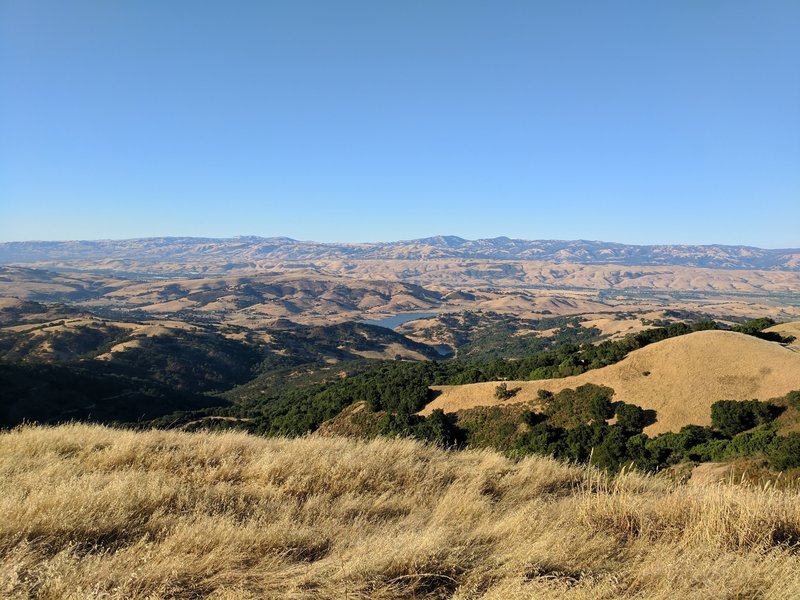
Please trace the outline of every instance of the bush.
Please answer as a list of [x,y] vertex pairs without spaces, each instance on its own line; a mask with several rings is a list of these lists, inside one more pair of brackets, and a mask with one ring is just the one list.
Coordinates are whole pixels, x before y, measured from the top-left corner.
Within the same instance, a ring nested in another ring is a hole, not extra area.
[[463,437],[461,430],[455,424],[453,418],[445,414],[443,410],[439,409],[435,409],[429,416],[416,426],[413,433],[415,437],[446,447],[453,446],[460,443]]
[[526,410],[522,413],[521,418],[521,422],[526,424],[531,427],[543,422],[547,420],[547,416],[544,414],[535,412],[535,411]]
[[594,448],[591,459],[591,464],[603,469],[614,471],[618,470],[627,459],[627,447],[628,437],[623,429],[618,426],[607,427],[607,431],[602,441],[598,446]]
[[600,444],[608,428],[604,423],[603,426],[582,424],[568,431],[566,437],[565,444],[566,446],[565,451],[568,458],[575,461],[582,462],[588,460],[593,448]]
[[743,432],[737,435],[730,440],[724,453],[724,457],[747,456],[752,456],[767,453],[770,449],[776,438],[776,434],[773,428],[768,425],[762,425],[750,431]]
[[645,412],[642,408],[636,405],[624,403],[619,403],[616,408],[617,424],[624,429],[633,432],[641,432],[647,424]]
[[770,463],[772,467],[779,470],[783,470],[800,467],[800,433],[792,433],[785,437],[778,438],[772,448],[769,457]]
[[728,457],[728,446],[731,440],[721,439],[714,439],[692,447],[686,458],[690,460],[701,462],[714,461],[721,461]]
[[767,317],[749,320],[745,323],[733,327],[733,331],[744,333],[750,335],[755,335],[767,328],[774,326],[777,323],[772,319]]
[[444,446],[452,446],[458,444],[462,438],[462,433],[454,423],[452,418],[447,416],[441,409],[436,409],[426,418],[404,412],[384,414],[378,423],[378,434],[394,437],[412,437]]
[[558,457],[563,454],[564,446],[565,430],[546,423],[540,423],[521,436],[516,448],[518,452],[525,454],[536,453],[534,454],[549,455]]
[[562,427],[570,428],[591,422],[600,423],[613,416],[614,412],[611,400],[613,389],[593,384],[586,384],[573,389],[567,388],[554,395],[550,400],[545,402],[545,412],[553,424]]
[[644,471],[651,471],[656,470],[660,465],[654,459],[647,447],[648,435],[641,433],[628,438],[626,445],[627,460],[631,462],[637,469]]
[[610,399],[610,395],[602,394],[591,397],[589,403],[589,411],[592,421],[598,423],[603,422],[614,416],[614,408]]
[[711,408],[712,423],[715,428],[728,437],[732,437],[739,433],[751,429],[755,426],[771,422],[775,417],[769,405],[756,400],[743,401],[723,400],[713,404]]
[[679,433],[667,432],[647,441],[646,445],[654,460],[661,465],[675,464],[685,459],[694,459],[695,448],[704,444],[714,439],[714,433],[711,429],[695,425],[689,425],[682,428]]
[[496,386],[494,394],[495,398],[501,400],[506,400],[511,398],[516,395],[520,388],[509,389],[506,383],[501,383],[500,385]]

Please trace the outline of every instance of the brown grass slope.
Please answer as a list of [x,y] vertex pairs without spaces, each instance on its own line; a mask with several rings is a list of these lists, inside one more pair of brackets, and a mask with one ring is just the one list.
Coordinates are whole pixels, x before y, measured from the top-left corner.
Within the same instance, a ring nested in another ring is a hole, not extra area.
[[737,333],[724,331],[702,331],[655,343],[633,352],[619,363],[564,379],[509,382],[509,386],[521,388],[512,400],[497,400],[494,396],[495,382],[437,387],[442,393],[422,411],[425,415],[437,408],[450,412],[480,406],[535,401],[539,388],[555,392],[588,383],[609,386],[615,390],[615,399],[657,411],[657,422],[645,430],[649,435],[676,430],[687,424],[710,425],[710,405],[721,399],[770,399],[800,388],[800,354],[776,343]]
[[57,599],[258,598],[477,598],[510,600],[525,598],[795,598],[800,596],[800,492],[726,485],[690,487],[629,473],[611,480],[591,470],[561,464],[546,458],[529,458],[515,463],[493,452],[447,452],[411,441],[383,440],[360,442],[340,438],[266,439],[239,434],[190,434],[164,431],[134,432],[73,424],[56,428],[24,428],[0,434],[0,597]]
[[800,351],[800,321],[794,321],[779,324],[765,330],[767,332],[772,332],[777,333],[785,337],[794,338],[789,347]]

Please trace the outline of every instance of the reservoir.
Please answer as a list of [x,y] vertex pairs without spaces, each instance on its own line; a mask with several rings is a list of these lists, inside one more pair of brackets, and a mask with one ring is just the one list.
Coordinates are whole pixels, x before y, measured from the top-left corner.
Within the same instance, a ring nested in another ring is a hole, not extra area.
[[403,313],[389,316],[378,319],[365,319],[361,321],[366,324],[379,326],[395,330],[394,329],[407,322],[419,319],[424,319],[436,316],[439,313],[425,312],[417,312],[413,313]]

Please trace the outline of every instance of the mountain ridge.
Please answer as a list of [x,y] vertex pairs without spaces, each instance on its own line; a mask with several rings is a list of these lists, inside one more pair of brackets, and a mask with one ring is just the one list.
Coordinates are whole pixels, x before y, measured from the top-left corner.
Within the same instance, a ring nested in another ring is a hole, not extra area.
[[0,264],[60,264],[64,267],[76,262],[134,259],[141,261],[193,261],[200,257],[228,262],[254,261],[337,260],[423,260],[428,259],[532,261],[602,265],[616,264],[628,266],[680,266],[722,269],[752,269],[782,271],[800,271],[800,248],[767,249],[743,245],[709,244],[705,245],[677,244],[638,245],[586,240],[529,240],[500,237],[472,240],[450,235],[443,235],[411,240],[359,243],[327,243],[297,240],[285,237],[238,236],[231,238],[189,237],[184,236],[139,238],[116,240],[30,241],[0,243]]

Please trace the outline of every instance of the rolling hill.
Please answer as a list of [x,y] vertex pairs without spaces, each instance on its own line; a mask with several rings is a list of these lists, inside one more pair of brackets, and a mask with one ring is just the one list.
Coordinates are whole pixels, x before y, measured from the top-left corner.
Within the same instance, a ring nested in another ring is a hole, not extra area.
[[789,345],[789,347],[800,351],[800,321],[790,322],[782,323],[766,329],[764,331],[768,333],[775,333],[788,338],[795,338]]
[[800,353],[779,344],[728,331],[701,331],[655,343],[633,352],[621,362],[576,376],[559,379],[509,382],[507,386],[520,389],[511,400],[498,400],[493,396],[497,382],[481,383],[458,386],[439,386],[440,395],[420,412],[426,415],[439,408],[449,412],[475,407],[536,401],[538,390],[543,389],[555,392],[589,383],[607,386],[615,390],[615,399],[657,411],[657,422],[644,430],[650,435],[676,430],[687,424],[710,425],[710,404],[723,399],[766,399],[781,396],[800,387]]
[[766,249],[744,246],[704,245],[635,245],[583,240],[526,240],[503,237],[488,239],[468,240],[455,236],[437,236],[416,240],[376,243],[323,243],[296,240],[284,237],[262,238],[255,235],[223,239],[213,238],[169,237],[119,240],[75,241],[52,242],[44,241],[13,242],[0,244],[0,263],[40,263],[67,265],[88,261],[115,270],[135,260],[141,265],[169,262],[187,265],[197,263],[197,257],[202,255],[205,265],[256,264],[260,261],[315,261],[337,259],[380,260],[463,259],[521,260],[561,263],[638,265],[676,265],[725,269],[800,270],[800,249]]

